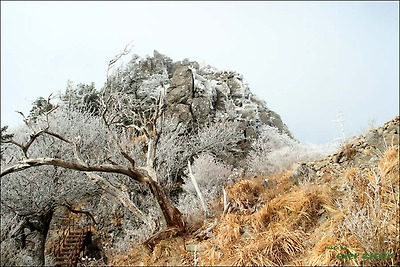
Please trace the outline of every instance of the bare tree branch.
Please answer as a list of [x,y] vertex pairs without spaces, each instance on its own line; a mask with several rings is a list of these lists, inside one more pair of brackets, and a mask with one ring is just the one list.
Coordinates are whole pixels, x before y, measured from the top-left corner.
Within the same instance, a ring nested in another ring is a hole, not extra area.
[[97,185],[108,193],[116,198],[127,208],[136,216],[144,222],[151,229],[151,225],[149,221],[145,216],[141,210],[131,201],[127,192],[120,190],[119,190],[112,185],[112,184],[102,177],[96,174],[88,172],[85,172],[88,177]]
[[133,48],[133,44],[130,48],[129,46],[132,44],[132,40],[131,42],[127,44],[122,52],[117,55],[112,59],[108,63],[110,67],[116,63],[121,57],[122,59],[122,56],[129,54],[132,48]]
[[6,169],[0,173],[0,178],[8,174],[18,172],[30,168],[40,166],[56,166],[64,168],[78,171],[93,172],[102,172],[117,173],[125,175],[130,177],[139,182],[145,184],[146,180],[142,174],[137,171],[129,169],[125,169],[119,166],[111,165],[85,166],[86,165],[74,162],[70,162],[55,158],[39,158],[35,159],[29,159],[21,161],[17,164],[10,167]]
[[46,129],[47,130],[42,131],[45,133],[58,139],[60,139],[60,140],[70,144],[74,144],[75,143],[58,134],[50,131]]
[[119,151],[123,157],[129,161],[131,166],[130,169],[133,171],[135,168],[135,160],[131,157],[124,151],[115,137],[113,133],[110,128],[110,124],[108,122],[106,118],[107,108],[107,106],[103,106],[102,119],[108,133],[112,140],[114,145]]
[[115,64],[117,62],[124,56],[130,53],[133,47],[132,42],[132,41],[126,45],[123,51],[118,54],[108,62],[107,74],[106,75],[107,79],[106,83],[108,87],[109,77],[109,72]]
[[[48,117],[50,113],[51,113],[59,107],[57,105],[43,115],[47,116],[46,117],[47,127],[35,133],[34,128],[33,130],[32,125],[30,125],[29,121],[22,112],[16,111],[22,116],[25,123],[34,133],[30,135],[30,139],[28,141],[25,145],[19,143],[12,139],[8,140],[2,143],[10,143],[20,147],[23,153],[23,157],[27,159],[29,158],[27,154],[30,147],[38,137],[42,135],[44,133],[55,136],[64,141],[61,136],[55,134],[48,131],[49,125],[49,119]],[[53,94],[50,94],[48,98],[48,104],[52,95]]]
[[95,219],[93,215],[88,211],[79,210],[73,209],[71,204],[67,203],[66,202],[64,206],[71,212],[76,214],[81,213],[87,215],[92,221],[96,226],[98,224]]
[[210,213],[208,208],[206,204],[200,189],[193,173],[191,167],[190,161],[188,159],[188,163],[189,177],[190,177],[200,201],[205,214],[206,219],[210,217]]
[[42,130],[38,132],[31,135],[29,141],[24,145],[15,141],[16,140],[11,139],[3,142],[4,143],[10,143],[15,145],[21,148],[23,155],[25,159],[28,159],[28,157],[27,153],[30,147],[37,138],[45,132],[45,130]]
[[24,123],[28,126],[28,128],[32,130],[34,132],[35,132],[34,130],[29,123],[28,119],[26,117],[23,112],[19,111],[14,111],[20,114],[23,118]]

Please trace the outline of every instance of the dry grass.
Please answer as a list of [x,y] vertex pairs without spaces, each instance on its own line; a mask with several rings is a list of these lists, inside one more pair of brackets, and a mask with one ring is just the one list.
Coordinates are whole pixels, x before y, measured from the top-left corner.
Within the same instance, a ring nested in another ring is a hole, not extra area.
[[340,151],[338,153],[344,156],[345,156],[346,160],[352,160],[356,154],[357,151],[356,150],[352,145],[353,144],[349,143],[342,147]]
[[175,238],[168,238],[163,240],[157,244],[152,252],[146,247],[142,245],[136,246],[132,246],[132,252],[128,254],[112,259],[109,265],[114,266],[146,266],[150,265],[155,266],[178,266],[187,265],[189,266],[193,264],[193,259],[190,253],[186,252],[185,247],[185,241],[183,237],[177,237]]
[[[344,182],[347,190],[343,197],[337,200],[337,208],[332,218],[326,221],[315,231],[311,240],[316,240],[308,256],[303,259],[303,263],[307,265],[366,265],[370,266],[399,265],[399,193],[398,189],[399,183],[399,155],[398,146],[389,148],[381,160],[378,166],[371,166],[368,170],[352,169],[346,171],[338,182]],[[381,255],[393,254],[390,259],[370,259],[370,253]],[[359,254],[355,259],[338,259],[339,254]],[[333,245],[346,247],[345,251],[325,249],[325,248]]]
[[227,188],[227,193],[229,201],[230,199],[231,210],[238,213],[247,212],[252,210],[259,201],[260,194],[263,190],[262,186],[258,183],[254,181],[248,180],[242,180],[231,186]]
[[[391,147],[386,152],[377,167],[371,168],[370,170],[356,173],[352,182],[349,182],[348,186],[349,192],[339,205],[340,209],[343,214],[343,223],[339,229],[347,236],[353,238],[359,243],[357,247],[355,243],[352,247],[363,252],[378,254],[393,254],[393,257],[389,259],[374,259],[366,261],[368,265],[391,265],[399,263],[399,160],[398,147]],[[357,264],[363,264],[361,256],[356,261]]]
[[[215,238],[206,241],[208,243],[200,258],[200,263],[204,265],[278,265],[293,264],[306,247],[309,234],[315,227],[320,217],[334,210],[330,192],[326,189],[310,184],[303,189],[293,185],[288,179],[288,172],[281,176],[281,181],[274,186],[266,189],[260,194],[255,181],[242,181],[228,190],[228,194],[235,200],[237,194],[239,200],[243,201],[243,193],[252,196],[247,190],[251,187],[257,189],[256,193],[259,203],[264,203],[255,210],[254,206],[250,206],[247,211],[236,212],[227,214],[220,222],[214,232]],[[237,190],[241,188],[246,189],[243,191]],[[272,180],[277,177],[271,177]]]
[[[352,168],[336,176],[329,176],[330,184],[325,183],[323,179],[318,184],[306,183],[300,187],[293,184],[289,179],[290,172],[268,177],[268,187],[263,187],[262,182],[266,177],[243,180],[227,188],[227,192],[232,210],[222,218],[218,215],[219,222],[206,240],[197,240],[192,236],[178,237],[161,241],[152,253],[141,247],[135,247],[129,255],[114,260],[111,265],[195,265],[225,265],[247,266],[294,265],[298,266],[389,265],[399,265],[399,146],[388,149],[379,164],[366,169]],[[367,259],[363,256],[365,252],[377,254],[394,254],[390,259]],[[196,255],[185,250],[184,243],[198,243],[201,249]],[[343,258],[344,255],[358,255],[351,258]],[[332,249],[335,245],[340,249]]]

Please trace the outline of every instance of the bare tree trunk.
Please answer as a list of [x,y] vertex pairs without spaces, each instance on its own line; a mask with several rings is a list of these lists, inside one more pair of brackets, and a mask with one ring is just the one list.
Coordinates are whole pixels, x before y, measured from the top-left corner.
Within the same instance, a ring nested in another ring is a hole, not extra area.
[[30,222],[28,223],[31,229],[36,231],[37,235],[35,247],[35,251],[33,257],[33,265],[38,266],[44,266],[45,264],[45,244],[48,233],[50,227],[50,223],[52,219],[53,215],[53,210],[49,210],[48,212],[38,218],[38,222],[34,223]]
[[192,182],[194,185],[195,189],[200,201],[205,214],[205,217],[206,219],[210,217],[210,211],[209,211],[199,187],[194,175],[192,171],[190,161],[188,161],[188,163],[189,177],[190,177]]
[[150,137],[148,140],[148,145],[146,157],[146,169],[149,177],[155,181],[159,181],[158,180],[154,166],[155,158],[156,145],[156,141],[152,138]]
[[185,231],[185,225],[180,211],[172,204],[170,200],[165,193],[164,188],[157,182],[149,178],[148,185],[152,193],[155,197],[162,211],[165,220],[167,225],[167,228],[155,234],[145,241],[144,244],[152,251],[157,243],[161,240],[170,237],[181,234]]
[[184,230],[184,224],[181,213],[171,202],[169,198],[167,196],[165,192],[163,187],[157,182],[150,179],[149,178],[148,185],[152,193],[155,197],[158,203],[159,204],[164,216],[167,224],[167,227],[176,227],[178,230],[180,232]]
[[158,180],[157,173],[154,166],[155,158],[155,153],[157,145],[156,137],[152,137],[149,130],[147,154],[146,163],[146,167],[147,173],[149,177],[147,184],[158,203],[163,215],[167,228],[176,228],[178,234],[184,230],[184,224],[181,213],[171,202],[168,196],[166,195],[165,190],[159,183]]

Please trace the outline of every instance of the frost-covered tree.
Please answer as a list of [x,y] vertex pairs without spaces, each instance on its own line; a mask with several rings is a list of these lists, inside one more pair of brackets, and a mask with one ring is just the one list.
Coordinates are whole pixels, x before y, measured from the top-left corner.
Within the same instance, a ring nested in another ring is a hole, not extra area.
[[[22,156],[9,159],[2,169],[0,177],[5,177],[22,171],[26,172],[32,169],[42,170],[43,166],[52,166],[82,172],[96,185],[115,197],[134,214],[148,225],[152,226],[147,217],[132,201],[124,182],[125,179],[147,186],[159,205],[163,219],[168,229],[149,239],[148,245],[155,241],[166,233],[181,233],[185,228],[181,214],[169,197],[165,186],[171,178],[170,174],[174,173],[197,155],[208,152],[214,154],[234,153],[243,135],[238,129],[236,122],[223,119],[210,123],[208,126],[184,135],[176,135],[178,124],[172,128],[165,116],[164,94],[166,73],[161,73],[150,83],[140,84],[147,87],[148,94],[143,98],[135,98],[129,90],[131,86],[130,65],[126,68],[118,68],[111,74],[112,67],[121,57],[130,51],[126,50],[109,62],[106,85],[99,95],[99,117],[95,114],[67,108],[61,103],[59,108],[43,114],[38,121],[27,122],[32,133],[24,135],[25,141],[21,143],[11,139],[8,145],[13,145],[20,149]],[[61,146],[58,154],[53,154],[44,147],[40,155],[30,152],[43,137]]]
[[248,164],[250,171],[260,174],[267,174],[278,173],[287,170],[295,164],[301,162],[308,162],[327,155],[333,151],[334,147],[324,146],[307,146],[300,143],[296,140],[283,133],[280,133],[277,128],[269,126],[263,126],[260,130],[260,136],[252,144],[252,149],[248,157]]
[[[0,138],[0,142],[2,143],[10,139],[15,135],[11,134],[8,134],[6,133],[8,128],[8,126],[3,126],[2,128],[1,126]],[[2,160],[3,156],[2,156],[6,149],[2,147],[0,147],[0,160]]]
[[74,86],[72,81],[68,81],[67,86],[65,93],[61,96],[61,100],[67,107],[84,112],[88,112],[95,115],[99,115],[99,93],[96,89],[94,83],[87,85],[81,83],[75,86]]
[[[54,166],[45,166],[39,169],[33,168],[21,173],[13,173],[1,178],[1,209],[2,231],[2,262],[13,265],[44,265],[44,251],[46,239],[55,208],[77,204],[85,198],[98,193],[98,188],[85,178],[83,174]],[[59,158],[64,149],[62,143],[48,136],[42,136],[28,135],[32,130],[26,126],[15,129],[15,134],[2,138],[2,146],[5,150],[2,159],[2,166],[15,163],[22,157],[40,157],[44,155]],[[33,244],[33,253],[26,253],[28,243]],[[29,126],[36,127],[36,123]],[[25,252],[25,257],[20,258]]]
[[39,97],[33,102],[31,112],[30,110],[29,118],[33,120],[34,120],[39,116],[49,111],[55,107],[50,103],[50,96],[48,99],[42,98],[44,97]]
[[[183,195],[180,197],[178,207],[183,213],[186,219],[193,222],[202,220],[203,216],[199,216],[201,206],[207,218],[211,213],[207,204],[221,196],[223,191],[222,188],[234,182],[238,179],[240,171],[224,163],[215,156],[208,153],[204,153],[195,157],[191,166],[188,163],[188,167],[185,171],[184,183],[182,187],[184,191]],[[200,191],[201,197],[197,191],[195,183],[197,184]]]
[[217,158],[227,158],[230,154],[242,153],[238,144],[245,138],[239,128],[240,122],[230,120],[226,117],[221,116],[216,118],[213,122],[206,124],[199,128],[193,133],[184,135],[180,135],[178,130],[166,129],[161,136],[160,146],[156,152],[157,169],[158,173],[162,174],[165,180],[169,178],[170,182],[176,182],[176,175],[181,174],[186,169],[188,160],[192,161],[200,155],[207,153]]

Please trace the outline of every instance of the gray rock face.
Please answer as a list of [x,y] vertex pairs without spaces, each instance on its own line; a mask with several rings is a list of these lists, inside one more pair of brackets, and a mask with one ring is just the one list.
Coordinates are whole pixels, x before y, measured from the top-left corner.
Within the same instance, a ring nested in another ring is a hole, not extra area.
[[249,151],[252,139],[257,138],[263,125],[275,127],[282,133],[292,136],[288,129],[281,119],[279,115],[269,109],[264,102],[252,94],[242,75],[234,71],[218,70],[210,66],[201,66],[196,62],[186,59],[176,62],[155,50],[152,57],[148,56],[143,60],[136,55],[119,76],[114,78],[116,83],[124,80],[122,90],[130,93],[139,102],[145,111],[160,95],[164,95],[165,114],[174,130],[178,124],[180,133],[188,132],[223,116],[240,123],[239,127],[246,141],[239,144],[245,154]]
[[207,98],[203,97],[199,97],[193,99],[191,107],[192,109],[192,114],[195,120],[199,122],[200,123],[204,123],[210,120],[212,116],[212,112],[213,108],[211,104]]
[[289,178],[292,181],[297,185],[299,185],[300,182],[305,181],[310,182],[315,180],[317,176],[316,172],[304,163],[302,164],[301,164],[297,167],[295,169],[291,174]]
[[[220,71],[208,66],[200,68],[197,63],[184,60],[183,62],[171,63],[168,71],[174,71],[171,77],[170,87],[167,88],[165,100],[166,106],[166,113],[174,123],[182,123],[191,128],[194,123],[204,124],[211,121],[217,116],[221,114],[226,114],[232,119],[241,121],[241,127],[246,138],[253,138],[257,136],[259,127],[265,125],[276,127],[281,132],[291,136],[287,127],[282,121],[279,115],[267,108],[265,103],[252,94],[248,86],[241,75],[233,71]],[[160,58],[159,52],[156,57]]]
[[191,123],[193,118],[192,117],[190,109],[190,105],[184,104],[172,104],[166,109],[165,113],[166,117],[170,120],[172,128],[177,128],[178,124],[181,123],[181,124],[186,126],[187,128]]
[[182,66],[177,69],[174,74],[171,80],[171,86],[167,89],[166,100],[165,98],[166,103],[171,105],[176,104],[191,104],[193,96],[193,78],[192,71],[186,66]]
[[194,84],[192,71],[186,66],[181,66],[176,69],[174,74],[171,80],[171,86],[167,90],[165,98],[165,103],[167,107],[165,113],[167,118],[171,119],[171,122],[174,128],[181,122],[185,127],[190,127],[193,120],[193,115],[191,110],[191,106],[193,101],[193,86]]

